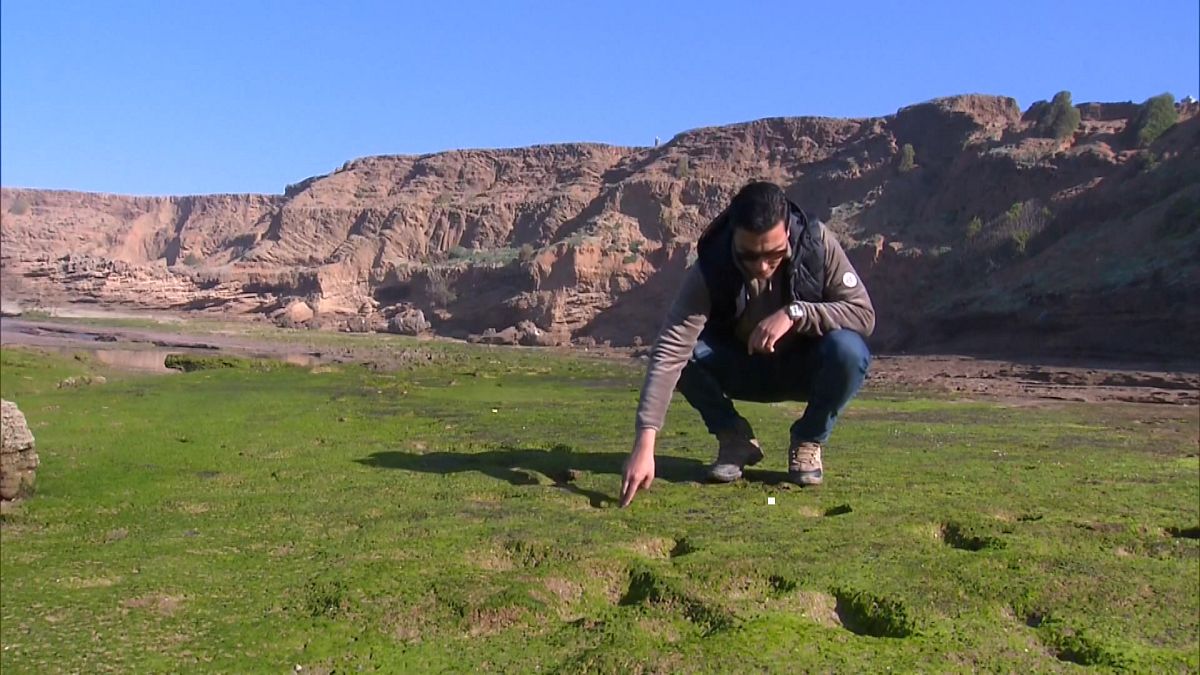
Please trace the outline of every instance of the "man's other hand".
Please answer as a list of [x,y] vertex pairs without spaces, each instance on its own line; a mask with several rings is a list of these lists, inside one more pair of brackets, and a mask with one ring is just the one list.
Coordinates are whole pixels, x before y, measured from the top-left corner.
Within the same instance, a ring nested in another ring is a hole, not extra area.
[[747,354],[762,353],[773,353],[777,342],[791,331],[794,325],[793,320],[787,315],[786,311],[781,309],[765,318],[757,325],[750,335],[747,341]]
[[619,505],[623,508],[630,504],[637,492],[641,489],[648,489],[652,484],[655,473],[654,444],[657,430],[651,429],[639,429],[634,447],[624,466],[620,501]]

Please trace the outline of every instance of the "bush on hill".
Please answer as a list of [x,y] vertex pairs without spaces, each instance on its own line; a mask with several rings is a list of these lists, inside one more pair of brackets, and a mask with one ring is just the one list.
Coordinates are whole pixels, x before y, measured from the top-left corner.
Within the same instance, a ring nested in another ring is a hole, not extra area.
[[1146,147],[1151,144],[1169,128],[1177,122],[1178,116],[1173,95],[1169,93],[1165,93],[1149,98],[1141,107],[1139,114],[1132,127],[1136,136],[1137,144],[1141,147]]
[[1038,128],[1041,132],[1061,141],[1072,135],[1078,129],[1081,119],[1080,111],[1073,105],[1071,93],[1065,90],[1057,93],[1049,104],[1045,106],[1039,120]]

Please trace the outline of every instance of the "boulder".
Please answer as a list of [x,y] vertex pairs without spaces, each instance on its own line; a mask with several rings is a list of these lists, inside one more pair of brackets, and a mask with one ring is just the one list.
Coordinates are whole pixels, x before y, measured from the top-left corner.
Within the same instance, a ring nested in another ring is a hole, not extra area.
[[388,332],[403,335],[417,336],[428,331],[432,327],[420,309],[405,309],[392,316],[387,325]]
[[467,340],[472,343],[483,344],[513,346],[520,344],[520,335],[518,330],[515,326],[511,326],[500,331],[497,331],[493,328],[486,329],[483,333],[470,335]]
[[546,331],[544,331],[531,321],[526,320],[517,324],[516,328],[518,335],[518,340],[519,344],[527,346],[554,346],[556,342]]
[[15,403],[5,400],[0,400],[0,499],[7,500],[17,499],[29,493],[34,485],[35,471],[40,462],[34,446],[34,439],[23,414]]
[[343,327],[344,332],[357,333],[366,333],[371,332],[371,324],[368,317],[359,315],[347,319]]
[[58,389],[63,389],[78,388],[95,384],[106,384],[107,380],[104,376],[82,375],[84,376],[71,376],[59,382],[57,386]]
[[275,315],[275,320],[278,325],[285,327],[292,327],[305,325],[312,321],[316,314],[306,301],[296,300],[287,305],[282,311]]
[[287,306],[285,310],[285,316],[295,323],[304,323],[313,319],[315,315],[315,313],[306,301],[295,301]]

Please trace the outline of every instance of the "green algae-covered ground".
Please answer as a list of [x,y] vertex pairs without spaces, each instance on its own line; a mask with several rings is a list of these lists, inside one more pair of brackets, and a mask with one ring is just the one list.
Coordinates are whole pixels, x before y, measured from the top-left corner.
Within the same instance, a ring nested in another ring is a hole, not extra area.
[[[390,372],[346,365],[313,368],[219,360],[167,377],[105,371],[91,359],[7,348],[1,351],[0,390],[25,411],[42,460],[35,497],[6,515],[0,528],[0,668],[5,672],[303,672],[550,671],[627,672],[1072,670],[1082,666],[1194,672],[1200,668],[1200,476],[1196,407],[1067,404],[1020,406],[870,391],[850,405],[826,453],[826,485],[804,491],[784,483],[787,427],[800,405],[740,405],[761,436],[768,458],[733,486],[699,483],[714,449],[696,414],[679,399],[660,438],[657,482],[625,510],[615,506],[641,375],[639,367],[549,353],[420,343],[421,356]],[[63,378],[103,373],[105,383],[57,388]],[[416,342],[379,338],[378,350],[417,350]]]

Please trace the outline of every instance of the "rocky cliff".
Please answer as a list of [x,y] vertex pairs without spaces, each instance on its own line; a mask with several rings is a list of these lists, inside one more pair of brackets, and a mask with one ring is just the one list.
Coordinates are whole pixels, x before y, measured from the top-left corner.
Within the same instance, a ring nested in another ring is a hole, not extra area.
[[948,350],[1136,358],[1193,358],[1200,249],[1200,120],[1195,106],[1179,106],[1179,121],[1148,148],[1138,148],[1129,128],[1140,109],[1132,104],[1082,104],[1080,128],[1062,141],[1044,137],[1036,110],[1023,112],[1011,98],[972,95],[936,100],[871,119],[777,118],[685,132],[657,148],[631,148],[578,144],[362,158],[287,187],[282,195],[223,195],[153,198],[7,188],[0,191],[0,263],[6,295],[29,303],[83,301],[161,308],[272,314],[301,298],[316,312],[315,323],[380,327],[398,304],[424,309],[439,333],[463,335],[530,321],[554,340],[587,339],[623,344],[652,339],[703,227],[750,179],[776,180],[796,202],[837,231],[872,293],[879,313],[878,349],[923,351]]

